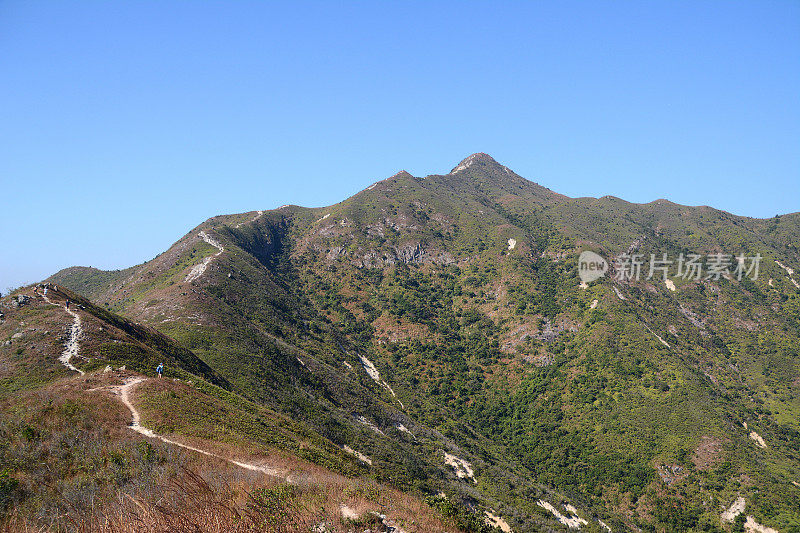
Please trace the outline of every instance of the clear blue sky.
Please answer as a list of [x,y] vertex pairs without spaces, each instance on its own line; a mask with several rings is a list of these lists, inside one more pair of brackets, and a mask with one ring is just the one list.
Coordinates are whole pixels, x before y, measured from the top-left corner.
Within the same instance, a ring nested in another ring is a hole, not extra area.
[[70,264],[118,269],[150,259],[209,216],[295,204],[317,206],[332,204],[403,168],[416,175],[446,172],[470,152],[483,151],[530,179],[570,196],[614,195],[640,203],[663,197],[685,204],[707,204],[742,215],[762,217],[800,210],[800,1],[436,2],[200,2],[0,1],[0,13],[0,289],[41,279]]

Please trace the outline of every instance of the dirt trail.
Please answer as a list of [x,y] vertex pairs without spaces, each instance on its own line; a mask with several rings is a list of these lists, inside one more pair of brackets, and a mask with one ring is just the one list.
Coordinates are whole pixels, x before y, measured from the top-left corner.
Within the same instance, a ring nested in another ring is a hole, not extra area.
[[[78,372],[81,376],[85,373],[70,363],[71,358],[78,356],[79,350],[79,339],[82,334],[82,322],[79,314],[75,311],[64,307],[63,310],[73,317],[73,322],[70,331],[70,336],[61,355],[58,359],[63,365],[69,369]],[[42,294],[42,298],[49,304],[60,307],[60,305],[53,302],[46,296]]]
[[[146,437],[157,439],[165,443],[208,456],[217,458],[244,469],[261,473],[282,479],[291,484],[295,484],[301,481],[284,469],[278,469],[262,464],[239,461],[199,448],[179,442],[158,434],[148,428],[141,425],[141,415],[132,402],[130,397],[133,388],[151,378],[139,377],[127,378],[121,385],[92,389],[88,392],[104,390],[108,391],[119,398],[131,413],[131,422],[129,428]],[[58,359],[64,366],[82,375],[86,374],[69,362],[73,357],[77,357],[79,352],[79,340],[82,334],[82,322],[78,313],[74,310],[63,307],[64,311],[73,316],[73,323],[70,330],[70,336],[61,355]],[[394,521],[381,514],[375,513],[385,525],[391,527],[399,533],[405,533]],[[216,244],[206,235],[200,235],[209,243],[218,247],[220,251],[206,260],[211,259],[223,252],[222,247]],[[60,304],[55,303],[43,294],[38,293],[48,304],[60,307]],[[208,265],[205,260],[203,266]]]
[[670,345],[661,337],[652,330],[648,325],[643,323],[643,324],[648,331],[653,335],[664,345],[668,348],[670,348]]
[[250,220],[246,222],[241,222],[236,225],[235,228],[239,228],[245,224],[245,223],[249,224],[256,221],[259,218],[264,214],[264,210],[259,210],[256,215]]
[[[266,465],[249,462],[238,461],[213,452],[182,443],[158,434],[141,424],[141,415],[131,400],[131,392],[138,385],[150,379],[145,377],[133,377],[126,379],[121,385],[97,387],[86,392],[107,391],[118,397],[131,413],[131,422],[128,427],[132,430],[146,437],[157,439],[165,443],[221,460],[250,471],[258,472],[281,479],[291,484],[301,483],[307,476],[296,477],[287,470],[275,468]],[[83,332],[81,319],[77,311],[60,306],[42,293],[35,293],[49,304],[62,308],[73,317],[69,338],[61,355],[58,359],[63,365],[81,375],[86,374],[70,363],[71,358],[79,356],[79,340]],[[399,533],[406,533],[396,522],[385,515],[373,512],[382,522],[386,526]],[[204,261],[202,271],[212,258],[222,253],[223,247],[201,231],[201,237],[211,244],[219,248],[219,252]]]
[[193,266],[185,278],[185,282],[191,282],[201,277],[212,260],[224,252],[224,247],[212,237],[204,231],[200,231],[198,235],[204,241],[212,246],[218,248],[218,252],[215,254],[204,258],[200,264]]
[[[297,484],[300,480],[291,475],[288,471],[274,468],[261,464],[237,461],[212,452],[178,442],[158,434],[151,430],[141,425],[141,415],[130,399],[132,389],[149,378],[137,377],[128,379],[121,385],[115,386],[108,389],[114,394],[119,396],[122,402],[131,412],[132,420],[129,428],[147,437],[157,439],[163,442],[208,456],[217,458],[244,469],[263,473],[270,476],[280,478],[291,484]],[[382,514],[372,513],[380,518],[384,525],[392,528],[399,533],[404,533],[403,529],[393,520]]]
[[795,287],[800,289],[800,283],[793,278],[794,270],[791,268],[776,260],[775,263],[780,267],[786,271],[789,278],[791,282]]
[[268,466],[238,461],[198,448],[178,442],[163,436],[157,434],[151,430],[141,425],[141,416],[139,412],[130,400],[130,394],[132,389],[142,382],[146,381],[146,378],[138,377],[126,380],[122,385],[111,388],[112,393],[119,396],[122,402],[129,410],[132,416],[132,422],[128,427],[134,431],[148,437],[157,439],[165,443],[173,445],[211,457],[218,458],[245,469],[260,472],[273,477],[281,478],[290,483],[293,482],[287,471],[276,469]]

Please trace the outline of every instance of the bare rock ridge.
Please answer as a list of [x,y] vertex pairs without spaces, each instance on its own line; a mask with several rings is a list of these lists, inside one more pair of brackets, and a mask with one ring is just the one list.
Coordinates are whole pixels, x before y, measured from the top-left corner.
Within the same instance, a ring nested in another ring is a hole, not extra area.
[[450,175],[465,170],[471,166],[478,164],[481,165],[494,165],[501,166],[489,155],[483,152],[479,152],[471,155],[464,159],[455,167],[450,171]]
[[400,170],[400,171],[390,177],[389,179],[409,178],[413,178],[414,177],[410,173],[405,170]]

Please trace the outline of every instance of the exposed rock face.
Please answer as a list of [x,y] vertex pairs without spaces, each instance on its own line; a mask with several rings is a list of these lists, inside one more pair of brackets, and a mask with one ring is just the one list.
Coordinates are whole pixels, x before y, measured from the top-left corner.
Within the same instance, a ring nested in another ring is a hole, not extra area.
[[485,153],[479,152],[469,156],[463,160],[455,167],[451,170],[450,174],[455,174],[466,169],[475,164],[492,164],[499,165],[492,157]]
[[327,255],[327,259],[330,261],[334,261],[340,258],[346,254],[346,248],[340,247],[335,247],[330,250]]
[[395,249],[396,256],[399,261],[406,263],[423,263],[424,252],[420,243],[415,244],[408,244],[397,247]]
[[29,296],[22,294],[12,296],[8,302],[3,302],[3,307],[7,307],[13,309],[20,308],[28,304],[32,300]]
[[[351,263],[360,268],[380,268],[400,263],[413,264],[424,264],[431,263],[449,265],[457,262],[451,253],[438,250],[426,250],[419,242],[397,246],[390,249],[362,251],[354,252]],[[341,247],[333,247],[327,254],[327,260],[332,261],[340,259],[348,254],[347,250]]]
[[455,259],[449,252],[433,251],[425,250],[420,243],[411,243],[394,248],[397,262],[420,264],[427,263],[450,264],[455,263]]
[[362,259],[356,259],[352,262],[358,267],[377,268],[387,265],[395,264],[395,259],[386,254],[375,251],[370,251],[363,255]]

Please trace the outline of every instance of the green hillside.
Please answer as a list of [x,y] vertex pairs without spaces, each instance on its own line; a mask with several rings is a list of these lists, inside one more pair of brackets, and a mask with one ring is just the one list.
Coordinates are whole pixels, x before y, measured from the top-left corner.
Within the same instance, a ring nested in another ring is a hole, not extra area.
[[[116,273],[71,267],[49,279],[84,294],[99,308],[153,328],[202,361],[205,377],[254,406],[304,426],[340,451],[346,446],[367,456],[373,464],[358,466],[377,481],[480,516],[487,510],[505,519],[515,531],[557,530],[562,527],[543,501],[570,517],[566,505],[574,506],[586,529],[662,531],[723,531],[738,526],[719,517],[741,496],[753,521],[783,531],[800,530],[800,273],[800,237],[800,213],[762,220],[740,217],[708,207],[681,206],[664,200],[635,205],[614,197],[571,199],[526,180],[484,154],[473,154],[447,174],[419,178],[402,171],[331,207],[312,209],[293,207],[210,218],[152,261]],[[624,254],[675,258],[692,254],[760,255],[759,276],[684,279],[671,264],[668,284],[661,277],[617,280],[614,272],[582,288],[576,265],[579,253],[594,250],[612,263]],[[237,431],[232,440],[240,445],[252,438]],[[469,463],[471,471],[453,464],[451,455]],[[206,429],[188,426],[182,430],[202,434]],[[197,363],[186,371],[201,373]]]

